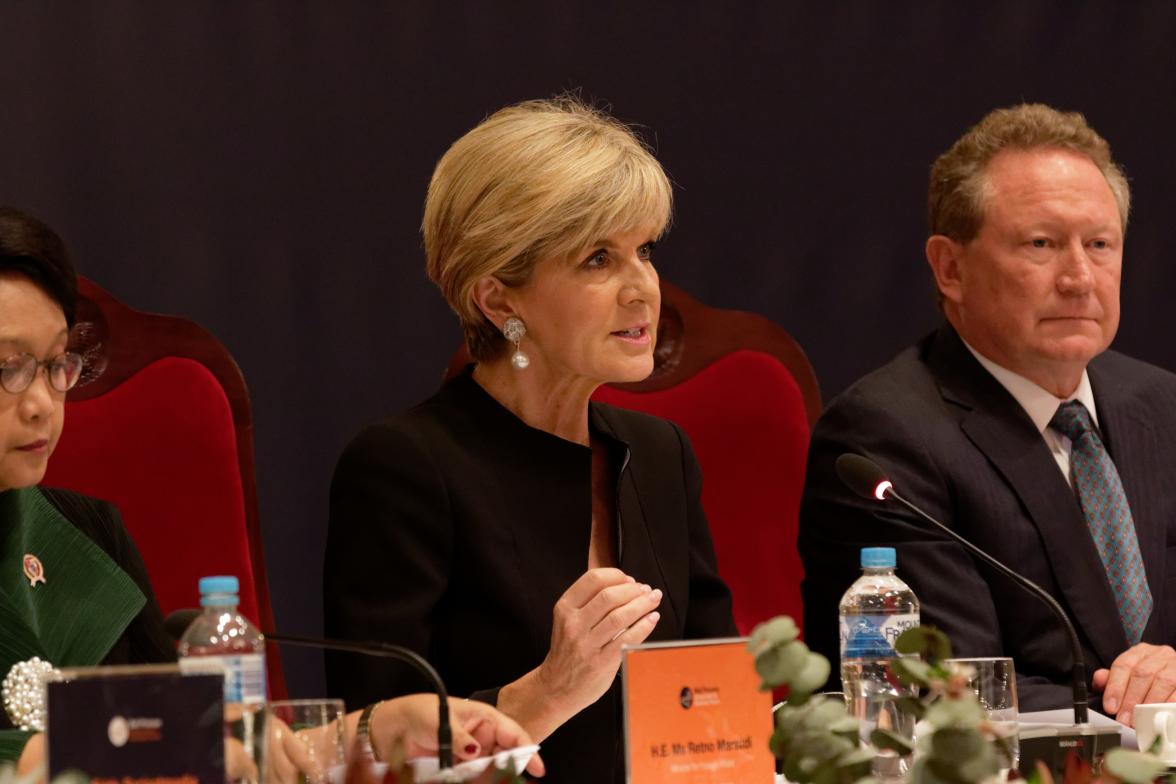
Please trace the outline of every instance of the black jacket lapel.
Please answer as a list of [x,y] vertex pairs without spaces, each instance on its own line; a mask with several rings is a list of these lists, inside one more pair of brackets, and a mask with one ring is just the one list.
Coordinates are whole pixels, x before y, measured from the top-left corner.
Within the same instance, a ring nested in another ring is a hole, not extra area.
[[[619,568],[636,579],[653,585],[666,587],[665,597],[659,609],[664,617],[651,639],[660,639],[664,636],[674,636],[663,630],[681,630],[685,617],[684,608],[678,605],[685,599],[667,588],[675,583],[665,571],[658,551],[665,548],[664,535],[662,549],[654,545],[655,536],[649,529],[649,523],[642,505],[634,471],[628,465],[630,448],[626,439],[611,418],[607,407],[593,404],[591,408],[591,423],[595,431],[613,440],[612,458],[614,467],[619,472],[616,487]],[[687,563],[684,555],[680,563]]]

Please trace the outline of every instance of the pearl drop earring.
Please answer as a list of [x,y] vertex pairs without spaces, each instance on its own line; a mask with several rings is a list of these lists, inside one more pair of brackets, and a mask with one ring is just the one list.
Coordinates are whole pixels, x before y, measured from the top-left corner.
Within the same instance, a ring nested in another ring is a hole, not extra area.
[[503,326],[503,334],[506,339],[515,345],[515,350],[511,357],[512,366],[518,370],[526,369],[530,363],[530,359],[520,348],[520,343],[526,332],[526,326],[520,318],[512,316],[507,319]]

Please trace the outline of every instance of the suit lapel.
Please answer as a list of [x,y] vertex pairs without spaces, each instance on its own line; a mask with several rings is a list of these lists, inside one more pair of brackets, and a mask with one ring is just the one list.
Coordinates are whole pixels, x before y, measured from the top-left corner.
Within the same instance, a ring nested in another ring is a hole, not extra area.
[[935,338],[927,360],[940,382],[942,397],[959,411],[961,429],[1020,500],[1041,537],[1049,563],[1075,621],[1104,662],[1109,662],[1128,646],[1110,586],[1076,498],[1057,465],[1047,445],[1019,403],[977,362],[954,332],[945,327]]
[[679,612],[678,603],[681,599],[668,589],[673,583],[663,569],[640,495],[633,469],[628,465],[631,452],[628,444],[617,431],[606,408],[593,404],[591,408],[591,422],[595,431],[610,438],[614,447],[611,451],[614,469],[619,472],[616,487],[618,538],[618,564],[620,569],[640,581],[667,588],[664,601],[659,609],[664,617],[650,639],[661,639],[666,630],[683,628],[684,614]]
[[[1148,420],[1146,412],[1138,409],[1133,400],[1110,374],[1100,371],[1097,360],[1088,369],[1095,396],[1100,433],[1119,474],[1127,496],[1155,606],[1169,599],[1161,594],[1164,583],[1165,524],[1162,493],[1163,483],[1155,477],[1155,466],[1164,464],[1165,452]],[[1148,627],[1158,623],[1162,613],[1153,611]],[[1144,641],[1149,639],[1148,629],[1144,630]]]

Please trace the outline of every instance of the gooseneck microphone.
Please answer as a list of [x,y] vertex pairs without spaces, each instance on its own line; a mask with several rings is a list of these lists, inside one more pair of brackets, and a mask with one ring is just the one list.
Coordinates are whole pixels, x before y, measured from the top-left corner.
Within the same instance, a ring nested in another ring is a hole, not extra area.
[[863,498],[880,501],[890,499],[896,501],[955,540],[980,559],[1045,603],[1057,617],[1067,632],[1073,659],[1072,692],[1074,718],[1075,724],[1085,724],[1088,720],[1088,697],[1085,667],[1081,648],[1075,628],[1063,609],[1053,596],[1038,585],[1002,563],[902,496],[895,489],[893,483],[877,463],[859,454],[845,453],[836,459],[835,468],[837,475],[848,488]]
[[[447,690],[439,674],[429,662],[417,653],[407,648],[389,643],[371,641],[359,642],[289,635],[267,630],[260,630],[267,642],[277,643],[320,650],[332,650],[369,656],[395,659],[411,666],[428,680],[439,699],[438,740],[438,768],[443,771],[453,767],[452,731],[450,721]],[[179,640],[192,621],[202,613],[196,609],[182,609],[171,612],[165,620],[165,629],[173,639]]]

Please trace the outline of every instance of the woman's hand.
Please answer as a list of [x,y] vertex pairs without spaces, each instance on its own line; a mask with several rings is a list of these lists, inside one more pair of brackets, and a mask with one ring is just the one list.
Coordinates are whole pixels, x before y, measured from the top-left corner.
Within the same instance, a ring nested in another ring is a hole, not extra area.
[[[389,700],[382,704],[373,715],[371,728],[373,745],[381,759],[389,759],[397,744],[403,744],[403,752],[407,758],[437,755],[438,699],[435,695],[419,694]],[[450,699],[449,704],[455,762],[461,762],[532,744],[532,739],[520,725],[490,705],[472,700]],[[545,771],[542,761],[536,753],[525,768],[531,775],[542,776]]]
[[[385,761],[438,755],[438,697],[430,694],[416,694],[383,701],[372,714],[369,727],[370,741],[377,757]],[[454,757],[457,763],[532,744],[532,739],[520,725],[490,705],[476,701],[450,698],[449,705]],[[355,750],[355,735],[360,712],[356,711],[345,716],[345,746],[350,756]],[[546,768],[537,753],[529,762],[525,769],[534,776],[543,776]]]
[[45,744],[45,733],[38,732],[30,737],[17,761],[16,772],[18,776],[28,776],[40,767],[40,776],[36,781],[44,781],[46,773],[44,767],[46,763]]
[[639,583],[616,568],[598,568],[587,571],[561,596],[554,609],[551,647],[541,666],[500,690],[498,706],[502,711],[515,718],[536,738],[541,740],[570,718],[599,699],[610,687],[620,665],[622,646],[642,643],[653,630],[660,616],[656,611],[663,593]]
[[342,763],[335,758],[334,744],[338,740],[336,723],[295,732],[282,720],[271,714],[267,718],[265,764],[266,769],[265,784],[296,784],[301,780],[318,783],[327,779],[323,763],[324,759],[329,763]]

